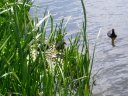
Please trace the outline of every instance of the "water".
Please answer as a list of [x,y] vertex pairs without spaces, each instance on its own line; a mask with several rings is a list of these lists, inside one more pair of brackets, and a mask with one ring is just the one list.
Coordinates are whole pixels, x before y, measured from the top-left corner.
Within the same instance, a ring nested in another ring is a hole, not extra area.
[[[93,68],[93,73],[94,73],[98,72],[95,78],[96,80],[96,86],[94,86],[93,93],[94,96],[128,96],[128,37],[127,39],[128,33],[128,4],[128,0],[85,0],[87,13],[87,21],[88,19],[87,25],[90,44],[91,50],[95,40],[96,36],[100,28],[101,28],[101,32],[97,45],[95,57],[95,60]],[[48,6],[48,8],[53,15],[57,23],[63,16],[66,20],[70,15],[72,17],[71,18],[67,28],[68,33],[67,37],[71,36],[68,34],[75,34],[76,30],[81,26],[82,18],[82,9],[81,5],[80,0],[35,0],[35,4],[39,6],[41,6],[37,9],[37,13],[40,18],[42,18],[42,13],[44,9]],[[110,38],[107,37],[107,32],[114,27],[117,35],[116,43],[116,47],[112,47]],[[33,11],[34,9],[31,11],[32,15],[35,11]]]

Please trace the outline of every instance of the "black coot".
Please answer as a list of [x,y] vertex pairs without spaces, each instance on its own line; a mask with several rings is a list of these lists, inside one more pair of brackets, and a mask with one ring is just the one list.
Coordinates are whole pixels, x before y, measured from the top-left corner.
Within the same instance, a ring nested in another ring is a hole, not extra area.
[[115,46],[115,42],[114,42],[117,36],[115,32],[115,29],[110,30],[107,34],[107,36],[111,38],[112,40],[112,46],[114,47]]

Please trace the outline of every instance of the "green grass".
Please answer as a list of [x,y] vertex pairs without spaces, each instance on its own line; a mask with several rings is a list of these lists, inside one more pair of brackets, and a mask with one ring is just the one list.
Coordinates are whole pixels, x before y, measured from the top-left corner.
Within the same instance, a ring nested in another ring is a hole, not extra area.
[[[0,3],[0,71],[0,96],[15,96],[13,95],[20,96],[76,96],[91,96],[90,81],[91,72],[93,63],[93,59],[90,59],[89,48],[86,29],[86,12],[83,0],[81,2],[83,9],[84,16],[84,20],[81,32],[75,38],[73,41],[72,38],[69,38],[69,45],[65,48],[61,50],[56,50],[55,46],[59,41],[63,41],[66,34],[66,28],[64,25],[64,19],[58,24],[54,25],[54,19],[50,14],[45,12],[43,17],[39,22],[38,18],[32,19],[29,13],[32,4],[31,1],[23,0],[23,2],[20,2],[17,0],[14,1],[8,0],[6,2],[2,1]],[[82,49],[83,50],[79,51],[80,43],[80,37],[83,37],[82,45]],[[50,24],[50,34],[47,36],[46,32],[49,22]],[[47,50],[47,44],[50,47]]]

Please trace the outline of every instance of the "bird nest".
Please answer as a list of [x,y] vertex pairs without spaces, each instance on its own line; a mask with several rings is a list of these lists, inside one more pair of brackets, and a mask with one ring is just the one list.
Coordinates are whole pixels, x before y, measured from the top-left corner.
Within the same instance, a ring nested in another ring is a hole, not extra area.
[[50,68],[52,71],[54,69],[55,65],[57,62],[58,61],[62,63],[63,61],[64,56],[63,51],[64,50],[59,50],[56,48],[56,44],[54,44],[49,47],[45,49],[44,47],[42,50],[41,46],[37,45],[39,46],[31,46],[30,51],[31,49],[30,54],[31,52],[31,56],[34,62],[40,53],[41,51],[41,55],[45,56],[45,58],[48,68]]

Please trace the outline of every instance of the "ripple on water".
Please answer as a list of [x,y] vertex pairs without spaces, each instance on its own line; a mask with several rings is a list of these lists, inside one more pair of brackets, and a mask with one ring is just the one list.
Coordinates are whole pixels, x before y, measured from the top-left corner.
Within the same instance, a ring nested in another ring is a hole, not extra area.
[[[102,31],[99,38],[97,45],[95,57],[95,62],[93,68],[93,74],[100,70],[97,75],[97,82],[96,80],[97,85],[94,88],[93,92],[94,96],[128,96],[128,74],[128,48],[128,37],[127,39],[128,33],[128,19],[127,15],[128,11],[128,0],[85,0],[86,4],[87,14],[87,29],[89,37],[91,51],[93,49],[94,43],[96,39],[96,35],[101,27]],[[61,17],[66,17],[70,16],[72,17],[69,23],[67,28],[68,34],[72,33],[73,31],[73,37],[75,33],[78,28],[78,24],[82,22],[82,11],[81,7],[80,0],[35,0],[35,4],[39,4],[40,8],[41,9],[38,9],[39,13],[39,17],[42,17],[42,13],[44,9],[48,6],[49,10],[51,10],[51,13],[54,14],[54,17],[56,21]],[[106,34],[111,28],[115,28],[116,32],[118,36],[116,40],[116,47],[112,47],[110,38],[108,38]]]

